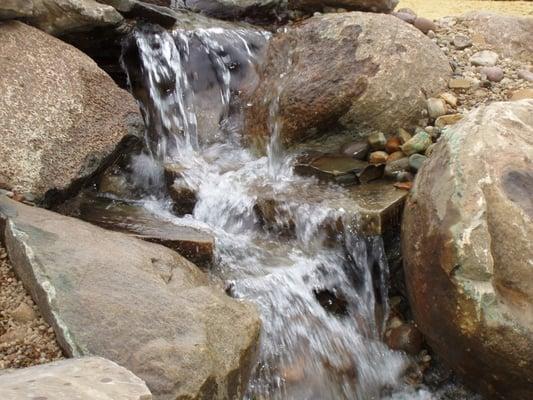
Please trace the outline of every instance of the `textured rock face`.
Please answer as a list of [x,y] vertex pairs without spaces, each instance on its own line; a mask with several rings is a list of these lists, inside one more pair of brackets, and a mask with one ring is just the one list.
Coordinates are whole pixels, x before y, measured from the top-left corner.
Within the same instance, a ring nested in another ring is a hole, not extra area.
[[33,0],[2,0],[2,2],[0,5],[0,20],[5,19],[17,18],[26,17],[32,17],[34,8]]
[[522,17],[506,15],[480,11],[476,11],[462,15],[461,22],[475,33],[477,40],[488,45],[502,56],[520,59],[524,61],[533,62],[533,42],[531,39],[533,36],[533,17]]
[[36,29],[16,21],[0,22],[0,71],[0,121],[0,168],[8,183],[22,191],[30,191],[41,197],[51,189],[64,190],[74,181],[88,176],[95,171],[105,157],[109,156],[121,140],[130,133],[138,134],[143,124],[136,103],[130,94],[116,86],[112,79],[88,57],[76,49]]
[[[246,108],[245,131],[253,142],[264,142],[272,129],[268,120],[269,111],[279,109],[278,121],[282,140],[287,144],[298,142],[312,135],[334,129],[353,131],[378,130],[391,133],[399,127],[409,127],[421,117],[422,110],[426,108],[426,97],[439,93],[445,86],[451,70],[445,57],[437,46],[416,29],[395,17],[382,14],[354,12],[313,17],[300,25],[274,37],[271,41],[267,60],[263,68],[261,84],[247,102],[250,106]],[[276,104],[275,99],[278,94],[280,102]]]
[[328,7],[343,8],[347,10],[354,10],[376,12],[391,12],[399,2],[399,0],[324,0],[289,0],[289,7],[297,9],[304,9],[316,11],[321,11],[323,7],[328,6]]
[[75,359],[65,360],[34,367],[17,370],[0,376],[0,398],[12,400],[40,399],[69,400],[75,399],[82,400],[151,400],[152,396],[145,383],[131,372],[115,363],[100,357],[84,357]]
[[67,355],[78,356],[90,354],[105,357],[129,369],[146,382],[156,399],[233,399],[242,398],[254,358],[254,352],[260,329],[259,316],[251,305],[230,298],[218,287],[209,286],[208,279],[197,267],[167,248],[135,239],[120,233],[110,232],[84,222],[41,209],[29,207],[1,196],[0,201],[0,219],[1,233],[15,271],[28,289],[47,321],[53,326],[60,344]]
[[425,163],[417,177],[413,192],[405,208],[402,232],[402,245],[408,290],[416,321],[433,349],[469,382],[493,398],[527,400],[533,392],[533,272],[532,263],[533,257],[533,99],[518,102],[496,103],[477,109],[447,131],[435,148],[431,158]]

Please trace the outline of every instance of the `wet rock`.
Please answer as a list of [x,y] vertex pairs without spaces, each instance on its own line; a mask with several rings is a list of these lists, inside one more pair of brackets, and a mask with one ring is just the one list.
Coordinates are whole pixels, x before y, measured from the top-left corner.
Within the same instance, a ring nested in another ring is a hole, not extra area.
[[466,14],[460,17],[459,21],[466,27],[480,37],[482,44],[491,48],[502,56],[522,60],[527,62],[531,62],[531,55],[533,52],[533,41],[530,39],[533,32],[533,19],[529,16],[524,16],[506,15],[482,11],[474,11]]
[[394,186],[397,190],[398,189],[405,191],[409,191],[412,189],[413,185],[412,181],[402,181],[400,182],[394,183],[393,187]]
[[486,75],[486,76],[489,81],[496,82],[500,82],[504,77],[504,71],[499,67],[493,66],[495,67],[484,67],[480,69],[480,73]]
[[437,28],[435,24],[432,20],[425,18],[421,17],[417,17],[414,22],[414,26],[424,33],[425,34],[426,34],[430,31],[431,31],[435,32]]
[[32,17],[34,8],[33,0],[3,0],[0,6],[0,20],[7,19],[21,18],[28,17]]
[[444,100],[439,98],[430,98],[427,100],[427,104],[428,114],[430,118],[435,119],[445,114],[446,114],[446,105]]
[[134,0],[99,0],[99,2],[112,6],[122,14],[125,18],[133,18],[152,23],[157,24],[165,28],[170,29],[175,25],[181,15],[170,9],[170,8],[155,4],[149,4],[155,2],[149,1],[146,2]]
[[521,79],[531,82],[533,82],[533,72],[524,69],[518,71],[518,77]]
[[408,156],[417,153],[423,153],[432,143],[431,137],[428,133],[424,131],[420,131],[407,142],[401,146],[402,151]]
[[533,383],[530,372],[533,368],[533,271],[527,264],[533,256],[533,175],[531,164],[533,149],[533,100],[523,100],[518,102],[493,103],[479,108],[466,115],[463,120],[446,131],[422,170],[418,174],[415,186],[406,206],[402,230],[402,249],[408,292],[416,323],[433,350],[465,378],[465,382],[475,387],[488,397],[527,400],[533,392]]
[[[268,110],[275,97],[273,87],[283,86],[279,100],[280,137],[285,145],[293,144],[325,132],[334,127],[354,131],[393,133],[400,127],[408,128],[414,126],[422,116],[427,96],[437,95],[443,90],[451,72],[448,61],[439,48],[432,41],[393,16],[369,13],[354,12],[316,16],[275,35],[270,42],[266,62],[263,68],[263,78],[258,88],[246,102],[252,105],[245,110],[245,131],[251,143],[264,147],[270,131],[268,127]],[[286,56],[289,51],[293,61],[290,70],[286,71]]]
[[414,154],[410,156],[408,160],[409,166],[412,170],[417,171],[421,168],[422,164],[427,160],[427,156],[420,154]]
[[398,137],[400,138],[401,144],[403,144],[408,141],[412,138],[412,136],[409,132],[402,128],[399,128],[398,131]]
[[28,289],[45,318],[55,330],[59,342],[67,356],[76,357],[91,354],[106,357],[127,368],[144,380],[156,398],[202,398],[209,387],[211,398],[239,398],[243,396],[255,358],[254,354],[260,330],[259,316],[252,305],[229,298],[220,287],[210,286],[208,276],[175,252],[162,246],[136,239],[121,233],[108,231],[85,222],[34,207],[29,207],[2,197],[0,201],[0,213],[2,217],[2,233],[15,271]]
[[522,89],[516,90],[510,93],[510,100],[513,101],[518,101],[528,99],[533,99],[533,89],[529,88],[526,88]]
[[473,85],[471,80],[467,79],[458,78],[454,78],[449,81],[449,88],[454,89],[470,89]]
[[470,57],[470,61],[472,65],[477,66],[485,66],[490,67],[495,66],[499,58],[498,54],[492,51],[488,50],[484,50],[479,52],[475,53]]
[[176,215],[181,216],[189,214],[193,214],[194,209],[197,202],[197,196],[196,191],[189,186],[184,180],[179,180],[174,183],[168,188],[169,194],[173,201],[174,201],[173,210]]
[[364,161],[355,159],[351,157],[336,155],[323,155],[309,159],[299,160],[294,166],[294,170],[297,174],[305,176],[315,176],[320,179],[326,181],[333,181],[342,184],[350,184],[365,183],[378,178],[382,176],[383,168],[374,165],[370,165]]
[[369,157],[369,162],[372,164],[379,164],[386,163],[388,157],[388,153],[384,151],[375,151],[377,152],[372,152]]
[[123,139],[142,132],[142,122],[137,105],[129,93],[121,89],[87,56],[74,48],[43,32],[17,21],[9,21],[0,25],[0,53],[4,55],[0,60],[0,118],[2,122],[2,139],[0,143],[0,168],[11,186],[22,192],[33,192],[40,201],[48,191],[50,195],[67,190],[92,176],[101,166],[111,160]]
[[111,361],[98,357],[85,357],[81,358],[59,361],[39,366],[16,370],[0,375],[0,397],[4,399],[19,400],[27,399],[42,400],[69,400],[73,399],[84,400],[103,400],[110,399],[133,400],[151,400],[152,396],[145,382],[126,369]]
[[321,306],[329,312],[334,314],[338,316],[343,316],[347,314],[347,309],[348,303],[344,295],[337,289],[322,289],[315,288],[313,291],[314,294]]
[[374,150],[384,150],[387,142],[387,140],[382,132],[374,132],[368,136],[368,143],[371,149]]
[[463,116],[464,115],[456,113],[458,114],[454,114],[444,115],[438,118],[435,122],[435,127],[439,128],[443,128],[449,125],[452,125],[460,121],[463,117]]
[[399,172],[403,172],[408,170],[410,165],[409,162],[409,158],[404,156],[404,157],[394,161],[392,161],[386,164],[385,169],[385,176],[392,178],[395,178]]
[[462,50],[464,49],[472,46],[472,41],[469,36],[461,35],[456,35],[453,40],[453,44],[457,49]]
[[361,160],[366,160],[368,153],[370,148],[368,143],[365,141],[358,141],[356,142],[349,143],[341,147],[340,151],[342,154]]
[[389,138],[388,138],[386,143],[385,146],[385,150],[390,154],[400,151],[400,147],[402,143],[401,138],[397,136],[393,136]]
[[385,339],[386,344],[393,350],[397,350],[404,351],[408,354],[415,356],[422,350],[423,342],[423,337],[419,330],[411,323],[401,323],[397,326],[394,326],[386,332]]

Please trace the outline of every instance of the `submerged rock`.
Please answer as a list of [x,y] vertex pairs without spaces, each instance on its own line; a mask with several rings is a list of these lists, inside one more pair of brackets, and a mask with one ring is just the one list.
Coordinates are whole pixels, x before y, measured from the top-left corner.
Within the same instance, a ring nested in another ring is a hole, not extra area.
[[513,400],[530,399],[533,388],[533,271],[530,264],[533,257],[533,170],[531,157],[533,153],[533,99],[518,102],[496,103],[478,108],[445,132],[436,146],[431,157],[419,171],[412,194],[406,205],[402,230],[402,244],[407,287],[415,320],[432,348],[470,384],[491,397]]
[[145,381],[155,397],[162,399],[191,398],[230,399],[242,397],[246,388],[260,329],[260,320],[254,307],[244,302],[231,299],[220,288],[210,285],[207,275],[175,252],[157,244],[149,243],[118,232],[111,232],[82,221],[18,203],[0,196],[1,233],[15,271],[29,291],[47,321],[54,328],[59,343],[68,356],[96,355],[108,358],[127,368]]
[[23,400],[27,399],[42,400],[106,400],[110,399],[131,400],[151,400],[152,396],[144,381],[126,369],[111,361],[100,357],[83,357],[74,359],[64,360],[42,365],[16,370],[0,375],[0,398],[12,400]]
[[281,126],[280,135],[284,144],[292,144],[324,132],[328,129],[363,130],[378,130],[390,134],[400,127],[411,127],[420,119],[425,108],[426,96],[436,95],[444,89],[451,72],[447,59],[435,44],[411,26],[392,16],[381,14],[353,12],[317,16],[275,35],[269,45],[267,60],[262,70],[262,80],[258,88],[247,101],[250,106],[245,109],[245,130],[251,142],[263,146],[270,132],[268,117],[270,109],[279,93],[279,122]]
[[17,21],[0,23],[0,71],[0,119],[2,123],[0,138],[0,168],[9,185],[21,192],[33,192],[39,200],[58,191],[65,191],[89,177],[111,156],[121,141],[130,134],[138,135],[142,130],[142,122],[136,103],[130,94],[120,88],[87,56],[74,48],[43,32]]

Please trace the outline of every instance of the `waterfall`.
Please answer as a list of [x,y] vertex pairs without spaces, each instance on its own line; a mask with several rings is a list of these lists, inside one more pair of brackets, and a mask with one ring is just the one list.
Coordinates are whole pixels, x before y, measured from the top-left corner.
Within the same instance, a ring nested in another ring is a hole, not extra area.
[[[216,264],[210,273],[225,281],[229,292],[233,297],[253,302],[260,312],[263,324],[258,360],[249,385],[248,399],[379,399],[403,390],[402,375],[409,363],[406,355],[388,349],[381,340],[387,312],[387,264],[381,237],[363,238],[355,232],[343,210],[328,208],[328,199],[345,195],[345,189],[335,186],[321,187],[314,179],[295,176],[290,169],[291,156],[283,153],[279,142],[278,101],[271,103],[269,118],[272,136],[267,157],[259,157],[240,145],[242,93],[253,89],[258,79],[257,69],[269,34],[247,29],[202,29],[168,32],[148,26],[135,31],[124,47],[123,62],[133,93],[139,102],[146,125],[146,154],[154,160],[152,164],[140,162],[141,168],[168,163],[178,163],[183,166],[182,179],[196,191],[197,202],[193,214],[175,220],[209,229],[216,237]],[[165,201],[161,198],[159,212],[169,215]],[[272,89],[279,93],[283,88],[280,78],[280,86]]]

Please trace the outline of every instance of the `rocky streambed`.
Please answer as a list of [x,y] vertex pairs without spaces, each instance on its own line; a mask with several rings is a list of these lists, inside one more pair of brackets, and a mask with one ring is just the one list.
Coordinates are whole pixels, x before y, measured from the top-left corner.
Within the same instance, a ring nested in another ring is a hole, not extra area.
[[65,2],[47,1],[46,6],[32,2],[0,4],[1,91],[0,237],[7,252],[2,252],[0,348],[2,368],[20,368],[0,375],[0,398],[211,399],[529,399],[533,386],[531,237],[533,127],[531,18],[477,13],[433,21],[388,1],[286,2],[268,1],[224,2]]

